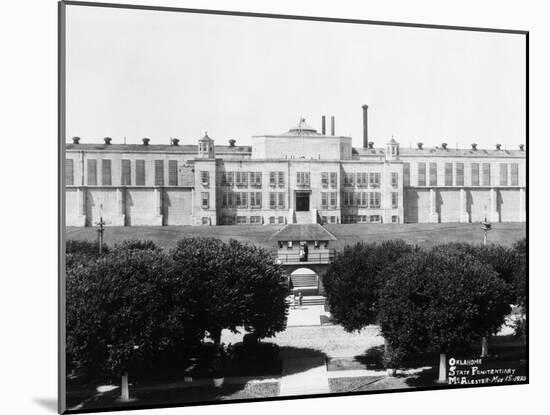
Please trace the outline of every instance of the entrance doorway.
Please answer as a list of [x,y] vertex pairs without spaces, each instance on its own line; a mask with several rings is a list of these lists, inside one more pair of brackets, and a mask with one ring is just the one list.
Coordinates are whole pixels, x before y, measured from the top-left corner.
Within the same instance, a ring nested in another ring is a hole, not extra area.
[[310,209],[310,193],[308,192],[296,192],[296,210],[297,212],[302,211],[309,211]]

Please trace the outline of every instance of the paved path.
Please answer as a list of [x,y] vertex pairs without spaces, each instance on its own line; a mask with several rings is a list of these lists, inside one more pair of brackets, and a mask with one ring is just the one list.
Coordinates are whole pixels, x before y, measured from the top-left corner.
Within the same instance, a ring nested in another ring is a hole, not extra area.
[[295,308],[290,307],[289,311],[287,323],[287,327],[300,326],[321,326],[321,316],[326,316],[327,320],[330,314],[324,310],[324,306],[320,305],[310,305],[308,306],[303,306]]
[[327,371],[324,357],[304,357],[300,358],[288,358],[283,361],[283,369],[280,387],[280,396],[312,394],[321,394],[330,392],[329,388]]

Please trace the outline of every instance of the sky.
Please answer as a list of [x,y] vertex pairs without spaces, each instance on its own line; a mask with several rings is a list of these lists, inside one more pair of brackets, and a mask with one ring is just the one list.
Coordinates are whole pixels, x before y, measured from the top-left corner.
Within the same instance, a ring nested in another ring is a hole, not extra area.
[[67,141],[78,135],[83,143],[102,142],[105,136],[113,137],[113,143],[136,143],[149,136],[152,144],[168,144],[171,136],[179,138],[181,144],[195,144],[206,132],[218,144],[227,144],[229,139],[237,139],[237,144],[250,145],[252,136],[286,132],[303,117],[316,129],[321,130],[321,115],[336,116],[336,135],[351,135],[355,147],[362,146],[362,104],[369,105],[369,139],[380,147],[392,137],[408,148],[422,141],[427,148],[446,143],[451,147],[467,147],[476,142],[479,148],[493,148],[496,143],[512,149],[525,142],[525,40],[524,35],[326,22],[318,22],[91,7],[68,5],[67,9],[66,96]]

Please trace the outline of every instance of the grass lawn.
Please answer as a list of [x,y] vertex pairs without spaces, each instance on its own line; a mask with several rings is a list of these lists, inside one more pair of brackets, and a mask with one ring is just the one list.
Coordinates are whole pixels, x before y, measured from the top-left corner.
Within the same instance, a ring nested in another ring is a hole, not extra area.
[[[371,242],[393,239],[402,239],[407,242],[427,247],[446,242],[462,242],[481,243],[483,235],[479,224],[352,224],[328,225],[324,226],[338,239],[330,244],[338,251],[347,245],[362,241]],[[107,227],[104,234],[104,240],[109,245],[129,239],[150,239],[162,247],[173,248],[178,240],[185,237],[215,237],[225,241],[233,239],[261,246],[271,250],[275,250],[275,244],[268,238],[282,227],[278,225],[235,225],[231,226],[163,226]],[[518,240],[526,236],[526,223],[495,223],[487,238],[491,242],[509,246]],[[96,227],[66,227],[66,239],[95,241],[97,237]]]
[[212,386],[201,386],[181,388],[173,387],[161,388],[144,385],[130,385],[131,402],[119,402],[120,388],[104,393],[98,393],[84,397],[78,394],[68,393],[67,408],[82,410],[93,410],[109,408],[130,408],[135,406],[154,405],[174,405],[198,402],[205,402],[219,400],[250,399],[279,396],[280,382],[251,382],[244,384],[224,384],[220,389]]

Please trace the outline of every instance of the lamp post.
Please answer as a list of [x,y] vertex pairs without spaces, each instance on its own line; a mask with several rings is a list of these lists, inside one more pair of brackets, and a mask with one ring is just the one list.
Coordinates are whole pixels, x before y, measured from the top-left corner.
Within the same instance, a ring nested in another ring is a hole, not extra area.
[[[483,245],[486,246],[487,244],[487,235],[489,230],[490,232],[491,228],[491,223],[487,221],[487,220],[486,216],[485,219],[482,223],[481,229],[482,229],[484,233],[483,240]],[[482,346],[481,357],[486,357],[489,355],[488,350],[488,337],[483,335],[482,340]]]
[[98,227],[97,231],[98,233],[98,241],[99,251],[99,255],[103,255],[102,254],[103,236],[105,228],[106,222],[102,219],[104,218],[100,217],[100,221],[96,224]]

